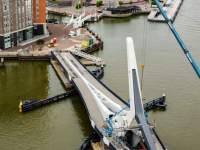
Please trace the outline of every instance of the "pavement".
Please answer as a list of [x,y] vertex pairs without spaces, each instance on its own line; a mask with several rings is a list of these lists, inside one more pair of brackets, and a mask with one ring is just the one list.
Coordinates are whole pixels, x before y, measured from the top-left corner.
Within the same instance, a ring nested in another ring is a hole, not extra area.
[[[88,32],[85,28],[79,28],[81,34],[78,36],[74,36],[70,37],[67,33],[67,36],[63,36],[57,39],[58,40],[54,47],[49,48],[47,45],[47,44],[43,46],[41,50],[40,51],[39,47],[34,49],[35,50],[31,49],[33,48],[29,49],[30,53],[37,56],[38,55],[40,55],[41,56],[50,54],[51,51],[59,50],[66,51],[73,51],[80,50],[85,48],[86,47],[82,46],[82,39],[89,36],[90,37],[92,37],[92,34]],[[94,44],[97,44],[98,42],[96,38],[93,39]],[[75,31],[79,29],[77,28],[70,28],[71,31]]]
[[[47,23],[47,25],[49,29],[52,34],[51,33],[48,37],[44,38],[45,42],[45,43],[50,41],[51,39],[55,38],[59,39],[61,37],[65,35],[68,35],[70,30],[72,27],[70,26],[65,29],[64,28],[63,30],[64,26],[59,24],[55,24]],[[5,52],[12,52],[16,51],[20,49],[24,49],[26,48],[30,49],[30,47],[34,47],[34,49],[38,49],[37,48],[36,42],[32,42],[32,43],[27,44],[23,46],[15,46],[15,47],[4,50],[2,51]]]

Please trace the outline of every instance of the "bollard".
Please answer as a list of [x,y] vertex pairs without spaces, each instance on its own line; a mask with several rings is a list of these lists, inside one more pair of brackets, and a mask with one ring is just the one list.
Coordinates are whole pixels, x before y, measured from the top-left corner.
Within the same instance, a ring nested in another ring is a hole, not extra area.
[[166,101],[166,97],[165,93],[163,94],[164,102]]
[[103,65],[103,61],[101,65],[101,70],[103,70],[104,66]]
[[3,68],[4,66],[4,58],[1,58],[2,66]]
[[22,104],[23,106],[22,101],[20,101],[19,108],[19,112],[22,112]]

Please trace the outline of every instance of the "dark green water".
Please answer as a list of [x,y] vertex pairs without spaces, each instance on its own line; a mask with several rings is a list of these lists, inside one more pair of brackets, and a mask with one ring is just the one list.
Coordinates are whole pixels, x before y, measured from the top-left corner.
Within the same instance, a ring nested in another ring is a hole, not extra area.
[[49,62],[25,61],[6,61],[6,68],[0,70],[0,115],[0,149],[77,149],[84,138],[86,136],[92,132],[87,114],[82,103],[79,96],[75,96],[43,107],[23,114],[19,113],[18,110],[19,101],[24,100],[37,98],[39,100],[64,92],[65,89],[54,70]]
[[[128,100],[128,77],[127,70],[126,37],[133,37],[139,71],[139,76],[141,77],[142,50],[144,37],[143,31],[144,29],[144,20],[147,24],[145,63],[143,87],[143,95],[146,99],[146,102],[160,96],[165,92],[167,96],[166,101],[168,105],[166,110],[154,110],[148,111],[149,121],[156,119],[157,131],[164,144],[168,147],[168,150],[199,150],[200,146],[199,138],[200,134],[199,124],[200,120],[199,110],[200,104],[200,83],[199,79],[167,25],[163,23],[146,22],[147,16],[135,16],[130,18],[120,19],[105,18],[97,23],[90,23],[88,26],[99,34],[105,44],[103,49],[93,53],[96,56],[103,58],[106,64],[104,77],[101,79],[104,83],[125,100]],[[65,89],[56,73],[49,62],[10,61],[6,61],[6,68],[0,70],[0,149],[62,149],[73,150],[77,149],[84,138],[93,132],[86,112],[83,104],[78,95],[35,110],[21,114],[18,111],[19,100],[34,99],[32,98],[42,99],[65,91]],[[199,11],[200,2],[189,0],[183,2],[174,23],[176,29],[199,67],[200,67],[200,18]],[[88,67],[92,70],[97,67]]]

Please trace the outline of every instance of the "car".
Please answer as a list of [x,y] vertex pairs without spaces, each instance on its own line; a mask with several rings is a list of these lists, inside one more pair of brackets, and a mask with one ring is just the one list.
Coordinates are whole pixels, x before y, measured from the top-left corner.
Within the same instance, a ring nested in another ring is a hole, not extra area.
[[59,24],[58,20],[53,18],[53,19],[50,18],[45,21],[48,23],[50,23]]
[[102,10],[97,10],[98,13],[102,13]]
[[70,31],[69,34],[69,36],[75,36],[76,34],[76,32],[74,31]]

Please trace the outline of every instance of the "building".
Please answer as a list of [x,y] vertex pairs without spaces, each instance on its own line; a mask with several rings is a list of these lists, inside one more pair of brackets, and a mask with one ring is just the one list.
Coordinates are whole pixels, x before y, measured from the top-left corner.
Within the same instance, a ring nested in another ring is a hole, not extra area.
[[46,1],[44,0],[0,0],[0,49],[4,50],[5,49],[13,47],[19,45],[25,41],[30,40],[35,36],[39,35],[43,35],[47,33],[46,26]]
[[138,6],[119,6],[115,8],[107,8],[106,11],[109,12],[111,13],[109,14],[125,14],[132,13],[137,11],[141,11],[141,8]]

